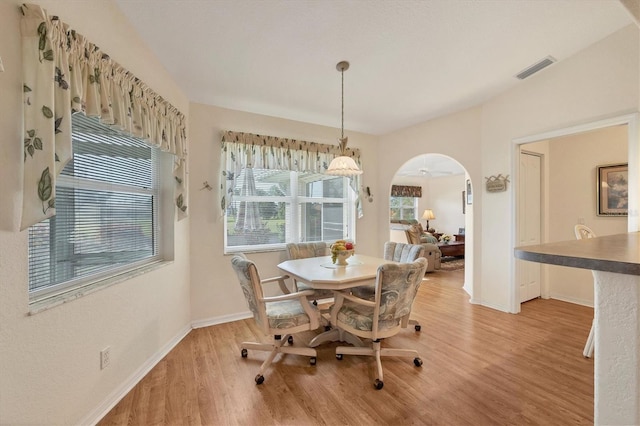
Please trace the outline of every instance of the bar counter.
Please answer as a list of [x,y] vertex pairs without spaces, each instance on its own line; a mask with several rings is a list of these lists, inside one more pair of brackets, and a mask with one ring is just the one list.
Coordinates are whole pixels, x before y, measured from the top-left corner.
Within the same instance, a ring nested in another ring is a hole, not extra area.
[[594,424],[599,425],[640,425],[640,232],[622,234],[586,239],[518,247],[514,250],[516,258],[528,261],[593,270],[594,279],[595,343],[594,368]]

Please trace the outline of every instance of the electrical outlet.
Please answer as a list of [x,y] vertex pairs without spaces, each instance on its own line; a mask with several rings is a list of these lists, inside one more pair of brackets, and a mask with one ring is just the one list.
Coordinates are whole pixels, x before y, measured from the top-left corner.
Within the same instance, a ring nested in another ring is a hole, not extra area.
[[100,353],[100,368],[103,369],[109,366],[110,362],[110,347],[105,347]]

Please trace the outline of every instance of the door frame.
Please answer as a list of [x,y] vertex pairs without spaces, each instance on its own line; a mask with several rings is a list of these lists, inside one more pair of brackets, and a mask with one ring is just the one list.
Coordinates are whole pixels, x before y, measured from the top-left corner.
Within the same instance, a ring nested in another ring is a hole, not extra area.
[[[511,197],[511,214],[513,218],[511,231],[512,239],[511,247],[512,251],[517,245],[517,208],[519,195],[517,190],[519,182],[519,156],[521,145],[590,131],[620,125],[627,125],[628,144],[629,196],[628,204],[629,214],[627,218],[627,228],[628,232],[640,231],[640,130],[639,125],[640,113],[632,113],[550,131],[512,139],[511,154],[512,175],[513,179]],[[511,283],[509,287],[509,312],[520,313],[519,290],[516,279],[515,256],[511,257]]]

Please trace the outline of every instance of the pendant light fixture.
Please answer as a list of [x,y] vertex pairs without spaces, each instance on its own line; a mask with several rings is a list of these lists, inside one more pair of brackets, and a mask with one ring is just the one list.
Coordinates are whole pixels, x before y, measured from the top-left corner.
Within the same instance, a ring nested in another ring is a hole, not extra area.
[[345,61],[341,61],[336,65],[336,69],[341,73],[342,87],[342,98],[341,111],[342,113],[341,138],[339,139],[340,155],[332,160],[325,174],[340,176],[350,176],[359,175],[363,173],[359,168],[353,158],[345,154],[348,138],[344,136],[344,71],[348,70],[349,66],[349,62]]

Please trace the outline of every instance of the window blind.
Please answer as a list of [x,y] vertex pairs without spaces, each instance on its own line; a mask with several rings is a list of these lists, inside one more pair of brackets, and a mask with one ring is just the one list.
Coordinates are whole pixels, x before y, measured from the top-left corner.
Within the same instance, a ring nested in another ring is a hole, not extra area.
[[99,123],[97,119],[75,114],[72,122],[73,158],[64,168],[56,184],[56,216],[29,227],[29,290],[32,298],[59,292],[134,268],[143,264],[157,260],[159,251],[158,242],[158,214],[159,192],[158,150],[137,139],[126,135]]

